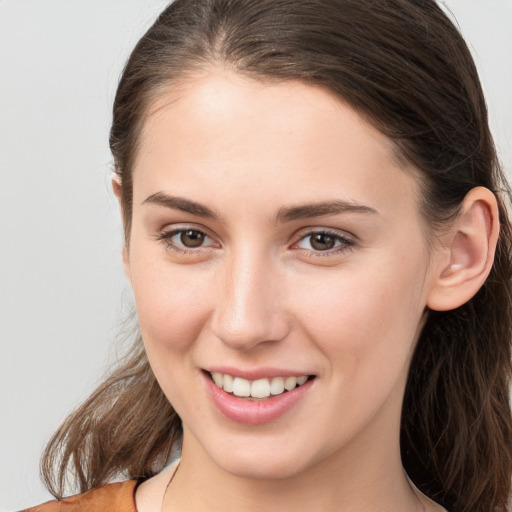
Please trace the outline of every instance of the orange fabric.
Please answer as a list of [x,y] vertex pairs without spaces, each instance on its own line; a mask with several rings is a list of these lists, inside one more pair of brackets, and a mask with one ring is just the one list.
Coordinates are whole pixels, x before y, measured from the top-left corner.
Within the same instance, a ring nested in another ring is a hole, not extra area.
[[103,487],[91,490],[85,493],[66,498],[59,501],[51,501],[35,507],[27,509],[21,512],[137,512],[135,504],[134,493],[137,482],[134,480],[129,480],[124,482],[109,484]]

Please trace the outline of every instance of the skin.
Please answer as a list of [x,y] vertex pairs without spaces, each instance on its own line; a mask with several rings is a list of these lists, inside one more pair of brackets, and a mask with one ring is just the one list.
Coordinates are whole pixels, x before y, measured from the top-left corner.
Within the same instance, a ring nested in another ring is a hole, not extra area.
[[[430,300],[447,309],[463,296],[451,293],[459,281],[468,284],[459,271],[479,265],[467,294],[474,293],[487,272],[492,256],[467,245],[473,238],[462,232],[461,223],[428,249],[426,225],[418,210],[419,186],[411,171],[394,159],[390,141],[358,116],[356,112],[326,90],[296,82],[265,84],[214,68],[188,82],[176,92],[159,96],[146,119],[134,171],[133,220],[124,266],[133,288],[140,325],[150,363],[164,392],[184,422],[182,464],[166,493],[164,509],[181,511],[255,510],[390,511],[443,510],[413,488],[402,469],[399,446],[400,413],[409,364]],[[241,425],[222,416],[205,391],[203,368],[221,365],[248,370],[270,367],[316,376],[309,390],[297,405],[275,421],[256,426]],[[490,197],[481,191],[463,206],[472,219],[466,223],[485,232],[482,241],[498,234]],[[139,512],[160,511],[171,472],[165,472],[139,486],[136,499]],[[275,220],[287,208],[329,201],[340,201],[363,208]],[[215,219],[148,200],[156,194],[183,198],[212,210]],[[337,239],[334,249],[313,250],[311,232],[327,232]],[[178,230],[191,229],[206,234],[202,246],[185,248]],[[450,250],[457,241],[458,252]]]

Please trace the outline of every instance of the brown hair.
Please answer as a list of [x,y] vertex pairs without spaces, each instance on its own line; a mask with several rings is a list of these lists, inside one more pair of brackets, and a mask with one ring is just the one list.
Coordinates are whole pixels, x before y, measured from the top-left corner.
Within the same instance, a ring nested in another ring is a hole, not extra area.
[[[488,124],[486,107],[475,66],[462,36],[433,0],[177,0],[168,6],[134,49],[121,78],[115,100],[110,143],[122,187],[123,215],[127,244],[131,226],[132,171],[137,154],[138,137],[149,107],[157,96],[192,72],[219,63],[256,80],[299,80],[324,86],[339,95],[378,129],[393,140],[398,154],[416,169],[423,190],[421,210],[432,231],[452,219],[468,191],[477,186],[485,186],[496,194],[499,204],[501,231],[492,272],[476,296],[457,310],[442,312],[430,311],[412,362],[403,405],[401,438],[403,462],[410,477],[423,492],[453,512],[505,511],[510,491],[512,470],[512,423],[509,399],[511,368],[511,231],[504,202],[510,195],[498,163]],[[131,477],[147,476],[161,470],[169,456],[171,445],[181,437],[181,422],[158,386],[147,361],[140,338],[116,370],[65,423],[49,443],[41,467],[49,489],[58,497],[63,493],[67,467],[73,468],[81,491],[97,486],[122,473]]]

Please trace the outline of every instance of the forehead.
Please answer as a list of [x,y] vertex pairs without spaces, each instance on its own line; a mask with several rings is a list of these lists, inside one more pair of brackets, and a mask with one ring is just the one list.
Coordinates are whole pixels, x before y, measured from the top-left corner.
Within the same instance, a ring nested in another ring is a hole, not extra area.
[[176,88],[160,95],[152,104],[144,123],[134,173],[134,190],[136,195],[151,194],[163,188],[179,189],[186,193],[208,196],[220,186],[233,197],[239,196],[249,188],[266,197],[289,195],[291,200],[302,201],[331,196],[334,190],[349,200],[378,202],[398,195],[417,196],[417,184],[413,177],[395,157],[394,145],[387,137],[363,120],[356,111],[327,89],[294,81],[266,83],[247,78],[231,72],[217,70],[189,77]]
[[[343,124],[350,133],[356,128],[359,133],[364,131],[366,136],[373,138],[375,143],[381,146],[382,156],[387,158],[396,156],[395,147],[389,139],[362,119],[343,99],[327,88],[317,85],[309,85],[299,80],[273,81],[255,80],[228,70],[212,68],[201,73],[187,75],[155,97],[149,106],[143,123],[142,142],[150,146],[155,130],[172,117],[179,119],[179,130],[184,135],[191,130],[197,135],[209,135],[225,128],[224,135],[237,123],[239,137],[260,135],[257,141],[274,136],[283,138],[287,134],[296,138],[304,134],[310,141],[314,131],[320,132],[335,125],[338,133]],[[309,133],[305,132],[304,127],[310,127]]]

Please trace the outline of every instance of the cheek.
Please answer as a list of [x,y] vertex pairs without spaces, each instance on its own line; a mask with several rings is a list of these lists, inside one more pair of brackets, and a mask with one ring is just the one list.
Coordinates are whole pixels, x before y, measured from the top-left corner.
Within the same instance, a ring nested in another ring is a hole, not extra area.
[[380,255],[378,263],[363,265],[360,269],[350,268],[343,269],[328,280],[317,281],[306,287],[309,293],[303,294],[298,315],[303,319],[303,327],[328,359],[334,374],[343,379],[352,382],[360,378],[370,383],[388,371],[395,374],[406,366],[413,349],[424,306],[424,289],[422,277],[425,271],[425,260],[420,254],[414,264],[405,264],[392,255]]
[[196,342],[207,319],[208,313],[207,297],[209,291],[204,278],[194,267],[174,267],[160,255],[152,255],[151,252],[137,251],[132,249],[131,259],[132,273],[132,285],[140,328],[147,356],[154,374],[169,401],[180,411],[186,410],[187,397],[190,390],[181,384],[187,381],[187,369],[194,365],[193,358]]
[[148,352],[185,351],[197,337],[208,313],[208,307],[207,302],[209,294],[208,281],[204,273],[193,266],[173,266],[160,255],[147,254],[142,251],[133,250],[131,257],[132,277],[132,285],[140,327]]

